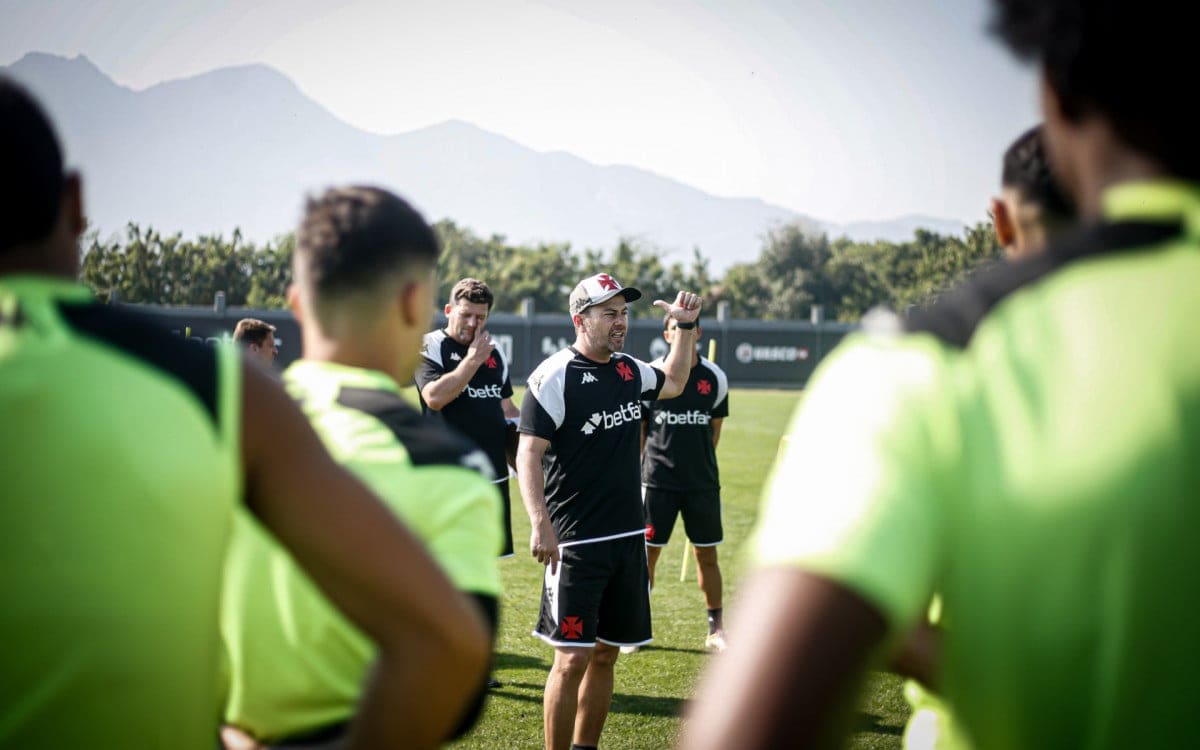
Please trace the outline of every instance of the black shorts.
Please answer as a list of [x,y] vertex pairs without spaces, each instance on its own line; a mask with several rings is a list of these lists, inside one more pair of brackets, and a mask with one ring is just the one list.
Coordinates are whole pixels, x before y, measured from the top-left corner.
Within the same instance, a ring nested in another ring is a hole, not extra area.
[[671,536],[677,515],[682,514],[687,537],[694,546],[714,546],[723,542],[720,495],[719,489],[680,492],[644,487],[643,492],[646,526],[646,544],[655,547],[666,546]]
[[608,540],[571,545],[560,548],[561,556],[556,575],[546,566],[541,609],[534,634],[555,646],[594,646],[597,641],[616,646],[644,645],[652,639],[648,572],[643,535],[637,534]]
[[504,535],[504,545],[500,557],[509,557],[514,554],[513,535],[511,517],[510,480],[506,475],[505,480],[495,483],[500,492],[502,503],[502,523]]

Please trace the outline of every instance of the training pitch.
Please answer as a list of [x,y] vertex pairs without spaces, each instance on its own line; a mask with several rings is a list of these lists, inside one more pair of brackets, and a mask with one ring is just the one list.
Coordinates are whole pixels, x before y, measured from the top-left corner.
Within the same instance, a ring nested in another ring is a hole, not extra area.
[[[679,713],[692,694],[699,674],[709,657],[702,651],[706,630],[705,611],[692,563],[685,584],[678,580],[683,547],[682,524],[678,525],[659,562],[657,583],[652,595],[655,641],[639,653],[621,656],[617,664],[612,708],[602,736],[602,748],[652,750],[670,747],[680,731]],[[481,749],[537,748],[542,746],[542,694],[553,650],[530,634],[537,615],[543,570],[528,554],[529,524],[514,480],[512,488],[516,556],[501,562],[504,585],[495,674],[504,687],[491,691],[485,714],[471,734],[451,747]],[[726,608],[744,571],[744,545],[756,516],[760,491],[776,455],[778,444],[799,396],[798,392],[734,390],[730,394],[731,415],[724,423],[718,454],[722,479],[725,543],[718,547],[724,580]],[[873,676],[862,705],[859,727],[849,748],[898,748],[908,712],[897,677],[880,674]]]

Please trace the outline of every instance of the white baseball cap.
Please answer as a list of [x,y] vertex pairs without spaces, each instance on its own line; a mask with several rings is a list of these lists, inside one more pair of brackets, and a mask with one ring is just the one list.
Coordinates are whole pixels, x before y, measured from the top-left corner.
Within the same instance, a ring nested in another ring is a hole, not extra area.
[[624,287],[608,273],[599,273],[580,281],[572,291],[569,300],[569,310],[572,315],[579,314],[589,307],[606,301],[620,293],[628,303],[641,298],[643,294],[635,288],[629,287]]

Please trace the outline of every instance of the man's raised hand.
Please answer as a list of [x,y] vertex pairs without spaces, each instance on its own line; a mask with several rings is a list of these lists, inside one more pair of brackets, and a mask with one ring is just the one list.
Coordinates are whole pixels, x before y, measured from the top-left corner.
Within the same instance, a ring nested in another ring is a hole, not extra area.
[[665,311],[669,316],[682,323],[690,323],[698,320],[702,301],[699,295],[683,291],[679,291],[674,303],[668,303],[662,300],[653,301],[654,306],[659,307]]

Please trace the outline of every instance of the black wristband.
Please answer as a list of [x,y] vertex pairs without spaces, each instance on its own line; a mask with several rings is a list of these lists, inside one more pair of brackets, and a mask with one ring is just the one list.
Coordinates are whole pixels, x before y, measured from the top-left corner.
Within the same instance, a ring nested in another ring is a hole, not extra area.
[[677,322],[677,328],[683,330],[691,330],[696,328],[697,324],[694,322]]

